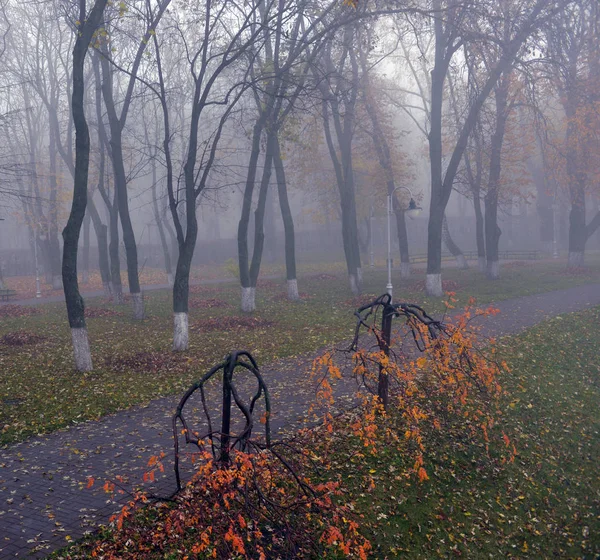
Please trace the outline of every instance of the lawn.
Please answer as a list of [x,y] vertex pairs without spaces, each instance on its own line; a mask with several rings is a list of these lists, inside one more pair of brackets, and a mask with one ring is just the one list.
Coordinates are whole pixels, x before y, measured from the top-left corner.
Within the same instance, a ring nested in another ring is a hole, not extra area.
[[[351,298],[341,266],[337,263],[327,273],[319,266],[307,266],[299,282],[303,301],[291,304],[286,300],[284,280],[264,280],[257,290],[258,311],[249,317],[238,312],[239,290],[233,283],[192,287],[190,318],[192,347],[184,354],[171,353],[171,302],[169,290],[147,293],[148,319],[137,323],[131,319],[129,306],[117,307],[98,298],[88,301],[88,325],[95,369],[92,373],[78,374],[72,370],[72,351],[64,304],[49,304],[36,307],[0,307],[0,443],[6,444],[144,403],[158,396],[182,392],[207,369],[234,348],[251,350],[261,363],[314,351],[327,344],[349,337],[353,327],[352,311],[361,303],[382,292],[387,279],[384,270],[365,271],[365,294],[360,298]],[[565,273],[564,262],[509,264],[498,282],[488,282],[478,271],[449,269],[444,275],[447,290],[456,291],[460,304],[473,295],[482,304],[520,295],[545,291],[598,281],[600,266],[596,263],[584,274]],[[421,304],[433,312],[442,312],[444,302],[423,298],[423,271],[417,271],[413,279],[403,281],[396,279],[395,294],[397,298]]]
[[[338,420],[333,442],[324,447],[323,438],[313,438],[312,450],[317,456],[327,449],[329,468],[323,478],[343,481],[343,503],[353,504],[355,518],[360,519],[361,531],[373,544],[372,558],[570,558],[593,559],[600,554],[600,435],[600,365],[596,350],[600,344],[600,331],[594,327],[600,320],[600,306],[587,311],[558,317],[547,321],[517,337],[507,337],[500,342],[500,355],[508,360],[511,370],[502,380],[506,393],[502,400],[499,424],[516,445],[517,453],[514,463],[500,465],[495,460],[493,447],[489,457],[481,447],[455,433],[451,436],[443,431],[427,434],[425,463],[430,479],[421,483],[406,475],[412,463],[404,454],[381,445],[377,455],[370,455],[347,430],[348,419],[343,417]],[[153,529],[150,520],[160,521],[166,510],[151,509],[137,517],[134,527],[136,536]],[[59,552],[53,558],[84,558],[89,556],[91,543]],[[161,551],[157,557],[179,558],[177,548]],[[111,541],[115,535],[113,529],[104,529],[101,538]],[[394,422],[393,410],[387,424]]]

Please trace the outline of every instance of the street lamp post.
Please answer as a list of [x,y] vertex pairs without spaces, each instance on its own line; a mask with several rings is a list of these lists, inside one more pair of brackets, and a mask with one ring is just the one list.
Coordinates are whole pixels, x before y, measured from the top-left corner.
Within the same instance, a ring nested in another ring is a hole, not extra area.
[[370,237],[370,268],[373,269],[374,267],[374,244],[373,225],[374,211],[373,204],[371,204],[370,211],[369,221]]
[[[4,282],[2,271],[2,263],[0,260],[0,289],[5,289]],[[0,218],[0,221],[4,221],[4,218]]]
[[38,236],[37,231],[37,223],[34,227],[34,237],[33,241],[34,249],[34,260],[36,279],[36,298],[42,298],[40,283],[39,266],[38,258],[37,241]]
[[408,187],[402,186],[398,186],[388,193],[387,202],[387,258],[388,280],[386,290],[391,299],[393,296],[392,273],[391,246],[391,216],[393,209],[393,197],[396,191],[400,189],[406,190],[410,196],[409,206],[406,212],[409,218],[413,219],[419,215],[422,209],[417,206],[411,191]]
[[557,214],[558,206],[556,200],[552,203],[553,219],[553,258],[557,259],[559,256],[557,245]]

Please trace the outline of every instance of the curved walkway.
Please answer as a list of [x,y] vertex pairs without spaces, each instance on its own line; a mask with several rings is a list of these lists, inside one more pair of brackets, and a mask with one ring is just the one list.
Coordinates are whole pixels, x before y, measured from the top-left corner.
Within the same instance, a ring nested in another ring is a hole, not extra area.
[[[171,465],[171,418],[179,397],[166,397],[151,402],[148,406],[136,408],[45,436],[36,437],[0,450],[0,559],[42,557],[91,530],[120,508],[118,501],[128,500],[126,495],[113,498],[100,489],[105,479],[115,480],[116,475],[125,477],[125,486],[140,484],[149,458],[163,450],[168,453],[165,459],[165,472],[149,489],[159,495],[170,495],[175,486]],[[499,336],[516,333],[552,316],[600,305],[600,283],[502,301],[496,304],[501,313],[483,324],[486,336]],[[314,390],[305,373],[316,353],[297,358],[277,361],[261,369],[269,387],[273,404],[273,430],[280,433],[294,429],[301,424]],[[97,480],[93,488],[85,489],[86,482],[91,475]]]

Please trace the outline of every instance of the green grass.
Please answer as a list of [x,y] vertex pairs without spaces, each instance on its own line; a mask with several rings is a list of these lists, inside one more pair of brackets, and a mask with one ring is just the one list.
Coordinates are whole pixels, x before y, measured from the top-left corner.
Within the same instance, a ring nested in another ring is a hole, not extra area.
[[[354,503],[354,512],[361,517],[362,531],[373,543],[373,558],[429,559],[434,558],[569,558],[596,559],[600,553],[600,368],[597,351],[600,344],[600,307],[581,312],[562,316],[547,321],[517,337],[508,337],[500,341],[500,354],[509,361],[512,370],[504,375],[503,383],[506,393],[502,403],[498,427],[508,434],[518,449],[514,463],[501,466],[487,457],[482,447],[443,432],[428,433],[425,463],[431,479],[421,484],[405,475],[412,462],[395,448],[380,445],[378,455],[365,455],[360,443],[342,429],[337,433],[327,477],[343,480],[345,503]],[[150,530],[154,513],[151,509],[139,513],[138,531]],[[89,548],[70,548],[77,558],[84,557]],[[95,538],[111,540],[113,533],[107,528]],[[65,550],[54,557],[66,557]]]
[[[253,317],[273,324],[252,329],[197,331],[191,333],[191,349],[182,356],[176,356],[170,351],[172,331],[171,298],[169,291],[149,292],[147,304],[148,319],[136,323],[130,317],[130,307],[114,307],[98,299],[90,300],[89,307],[121,313],[117,315],[88,319],[88,326],[95,369],[92,373],[80,374],[74,372],[70,336],[63,303],[40,306],[41,314],[28,317],[3,318],[0,324],[0,336],[22,330],[45,337],[41,343],[16,347],[0,344],[0,444],[7,444],[40,433],[48,432],[149,401],[158,396],[182,392],[230,350],[243,348],[252,351],[261,363],[314,351],[325,345],[351,336],[354,323],[352,313],[360,302],[349,294],[342,266],[338,263],[330,266],[336,277],[324,279],[318,277],[326,270],[320,265],[305,266],[308,276],[300,277],[300,290],[308,296],[302,303],[286,302],[284,281],[269,282],[257,291],[257,311]],[[462,304],[472,295],[481,303],[598,281],[600,268],[597,264],[590,267],[590,274],[573,276],[564,273],[564,263],[536,263],[521,267],[506,268],[500,281],[488,282],[479,272],[449,269],[443,273]],[[192,297],[199,303],[190,312],[190,324],[239,316],[239,289],[234,283],[208,287],[200,294]],[[424,282],[422,273],[407,281],[395,278],[395,297],[424,305],[429,311],[438,312],[444,309],[442,301],[425,299],[417,285]],[[365,294],[379,295],[385,290],[386,272],[365,270]],[[114,360],[128,359],[137,353],[148,353],[150,362],[144,367],[114,367]],[[228,306],[203,309],[205,298],[229,302]]]

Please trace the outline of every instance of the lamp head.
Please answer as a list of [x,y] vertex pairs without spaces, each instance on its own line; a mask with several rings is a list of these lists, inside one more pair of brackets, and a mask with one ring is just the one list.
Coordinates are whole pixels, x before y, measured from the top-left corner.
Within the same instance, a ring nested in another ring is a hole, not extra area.
[[419,216],[422,210],[422,208],[418,206],[417,205],[413,198],[411,197],[408,208],[406,211],[406,213],[410,219],[413,219]]

